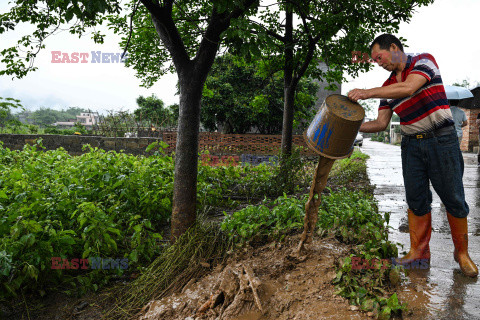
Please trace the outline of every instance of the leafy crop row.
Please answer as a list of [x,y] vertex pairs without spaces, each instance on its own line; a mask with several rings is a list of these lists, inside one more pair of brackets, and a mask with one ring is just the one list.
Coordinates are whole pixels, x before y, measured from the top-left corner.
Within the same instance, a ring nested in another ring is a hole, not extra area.
[[[172,157],[163,154],[161,146],[151,157],[136,156],[88,147],[88,152],[80,156],[71,156],[64,150],[42,151],[41,143],[36,146],[27,146],[21,151],[13,151],[0,147],[0,298],[16,295],[23,289],[34,290],[42,294],[50,287],[62,284],[79,289],[80,293],[103,285],[112,277],[125,276],[125,269],[116,268],[112,270],[72,268],[71,259],[87,259],[96,258],[128,259],[128,274],[150,263],[162,251],[161,232],[168,225],[172,207],[174,164]],[[205,211],[207,207],[220,206],[224,208],[236,204],[228,198],[235,194],[248,198],[271,188],[277,170],[269,165],[256,166],[220,167],[199,166],[198,179],[198,208]],[[60,269],[52,269],[52,259],[59,258]]]
[[[354,191],[343,188],[333,191],[329,188],[322,196],[317,225],[320,235],[329,235],[333,236],[343,243],[354,244],[354,253],[337,263],[337,275],[333,282],[337,289],[336,293],[348,299],[351,304],[358,305],[363,311],[375,311],[380,319],[388,319],[392,314],[406,309],[404,305],[400,303],[395,293],[390,293],[386,290],[394,278],[400,279],[399,270],[389,264],[385,267],[365,268],[353,268],[352,257],[364,261],[386,261],[397,256],[397,248],[392,242],[388,241],[387,227],[389,219],[388,212],[383,216],[379,214],[376,202],[372,194],[361,191]],[[222,228],[231,238],[240,243],[252,241],[259,237],[281,236],[290,230],[302,228],[305,209],[305,204],[309,195],[298,197],[284,195],[273,201],[265,200],[262,204],[255,206],[249,206],[226,217],[222,224]],[[338,172],[338,176],[332,178],[336,181],[344,181],[345,185],[349,185],[351,181],[343,174],[343,170],[350,170],[354,180],[365,170],[365,157],[354,157],[339,162],[332,172]]]

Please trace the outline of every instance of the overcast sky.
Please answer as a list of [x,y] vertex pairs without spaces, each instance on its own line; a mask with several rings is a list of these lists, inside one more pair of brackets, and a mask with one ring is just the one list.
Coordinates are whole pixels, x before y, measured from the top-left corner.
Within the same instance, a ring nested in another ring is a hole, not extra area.
[[[45,48],[38,56],[35,62],[38,70],[21,79],[14,79],[4,76],[0,77],[0,97],[12,97],[20,100],[26,108],[35,109],[42,106],[55,108],[80,107],[95,110],[134,110],[137,106],[135,100],[140,95],[147,96],[154,93],[168,105],[179,102],[176,92],[176,76],[170,74],[163,77],[152,87],[148,89],[140,87],[141,81],[136,78],[133,69],[126,69],[122,63],[92,63],[91,51],[100,51],[104,53],[120,53],[124,50],[118,46],[118,36],[108,34],[104,45],[96,45],[88,36],[81,39],[64,32],[47,39]],[[434,4],[418,9],[409,24],[401,24],[398,35],[407,39],[405,52],[429,52],[435,57],[441,72],[444,84],[451,84],[468,78],[472,84],[480,80],[480,43],[477,36],[480,1],[474,0],[436,0]],[[376,65],[373,70],[354,79],[348,77],[349,81],[341,86],[343,94],[354,88],[368,88],[381,85],[389,74]],[[52,51],[89,53],[88,63],[52,63]],[[28,26],[1,35],[0,50],[14,44],[17,39],[29,31]],[[1,0],[0,13],[8,11],[7,1]]]

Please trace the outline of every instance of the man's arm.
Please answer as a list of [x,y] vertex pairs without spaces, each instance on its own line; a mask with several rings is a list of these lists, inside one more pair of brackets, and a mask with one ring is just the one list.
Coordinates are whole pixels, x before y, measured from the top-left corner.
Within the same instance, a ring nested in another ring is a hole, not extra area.
[[[462,122],[461,127],[465,127],[467,124],[467,118],[465,112],[464,113],[462,109]],[[461,110],[460,108],[459,110]]]
[[363,123],[360,127],[359,131],[362,132],[367,133],[371,133],[383,131],[385,130],[390,122],[393,112],[391,109],[383,109],[378,111],[378,116],[376,120],[371,121]]
[[410,74],[404,82],[395,83],[387,86],[368,89],[354,89],[349,92],[348,95],[349,98],[354,101],[363,100],[373,98],[395,99],[404,98],[412,95],[424,85],[429,81],[425,77],[418,74]]

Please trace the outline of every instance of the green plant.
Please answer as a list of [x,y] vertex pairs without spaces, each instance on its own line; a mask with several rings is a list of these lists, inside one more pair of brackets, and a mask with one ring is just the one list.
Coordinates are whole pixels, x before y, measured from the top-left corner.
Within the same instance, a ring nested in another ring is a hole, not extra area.
[[[350,187],[351,183],[363,179],[367,179],[365,162],[368,157],[356,151],[351,157],[337,162],[331,173],[332,177],[329,183],[333,183],[335,188],[329,188],[321,195],[322,201],[320,205],[317,225],[319,229],[318,233],[322,235],[332,235],[342,242],[355,245],[354,253],[337,264],[337,275],[333,282],[337,290],[337,294],[349,299],[350,303],[360,306],[364,311],[377,311],[380,318],[387,319],[394,314],[402,311],[407,308],[398,301],[396,294],[389,293],[384,289],[390,285],[390,274],[400,272],[396,269],[384,268],[362,269],[352,268],[352,257],[368,261],[379,261],[396,257],[398,253],[395,245],[388,241],[388,230],[389,214],[382,215],[378,214],[378,209],[370,187],[362,191]],[[308,195],[304,195],[300,198],[284,195],[273,201],[266,199],[259,205],[252,205],[226,216],[221,226],[224,231],[236,242],[241,243],[252,241],[260,237],[277,237],[291,230],[299,229],[303,226],[304,208]]]
[[350,157],[335,161],[329,176],[329,184],[333,189],[337,189],[344,187],[350,190],[359,190],[366,191],[372,188],[368,185],[357,184],[362,181],[368,181],[368,178],[366,170],[366,161],[369,156],[357,150],[355,150]]
[[52,258],[57,257],[63,259],[101,257],[125,257],[129,259],[129,271],[133,272],[143,263],[151,261],[159,251],[158,241],[161,237],[159,232],[168,221],[170,216],[173,178],[173,159],[158,152],[150,157],[140,157],[90,148],[83,156],[72,157],[62,149],[43,152],[40,140],[35,146],[26,145],[21,152],[0,148],[0,241],[1,263],[7,266],[0,275],[0,298],[16,294],[21,290],[25,289],[43,292],[49,287],[61,283],[69,283],[73,286],[82,282],[78,289],[84,292],[106,283],[110,277],[123,272],[123,270],[52,270]]
[[[44,151],[40,140],[34,145],[26,145],[23,150],[15,151],[0,147],[0,253],[0,264],[6,265],[0,274],[0,298],[6,298],[23,290],[44,293],[49,288],[64,284],[70,293],[81,293],[97,289],[119,274],[135,272],[143,265],[150,263],[160,252],[159,240],[162,232],[169,223],[172,209],[174,160],[162,151],[167,145],[163,142],[147,146],[148,157],[124,154],[85,146],[86,153],[80,156],[71,156],[63,149]],[[199,165],[197,193],[197,212],[209,212],[212,208],[231,209],[238,205],[238,199],[249,201],[272,194],[273,180],[279,169],[275,165],[244,166],[224,166],[214,167]],[[117,257],[130,259],[128,270],[52,270],[52,256],[64,259],[96,257]],[[271,215],[276,215],[280,225],[293,224],[287,212],[276,211]],[[297,182],[304,177],[296,176]]]

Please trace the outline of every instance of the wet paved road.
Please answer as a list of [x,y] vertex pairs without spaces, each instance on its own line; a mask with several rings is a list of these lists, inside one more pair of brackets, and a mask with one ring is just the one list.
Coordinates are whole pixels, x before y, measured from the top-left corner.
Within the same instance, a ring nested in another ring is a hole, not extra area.
[[[433,195],[432,210],[432,233],[430,245],[431,253],[431,266],[429,270],[422,270],[410,274],[411,277],[426,278],[427,282],[423,289],[427,298],[421,303],[427,307],[430,312],[421,319],[471,320],[480,319],[480,281],[468,278],[462,275],[458,265],[453,258],[454,247],[451,238],[445,208],[431,186]],[[406,224],[407,207],[403,185],[400,150],[401,147],[372,141],[366,139],[361,150],[371,156],[367,163],[369,179],[376,187],[375,193],[381,212],[391,212],[390,225],[393,227],[390,232],[390,240],[404,245],[404,251],[409,251],[409,239],[408,228]],[[480,266],[480,170],[476,163],[476,154],[464,154],[465,164],[465,171],[463,179],[467,202],[470,206],[469,221],[469,252],[473,261]]]

